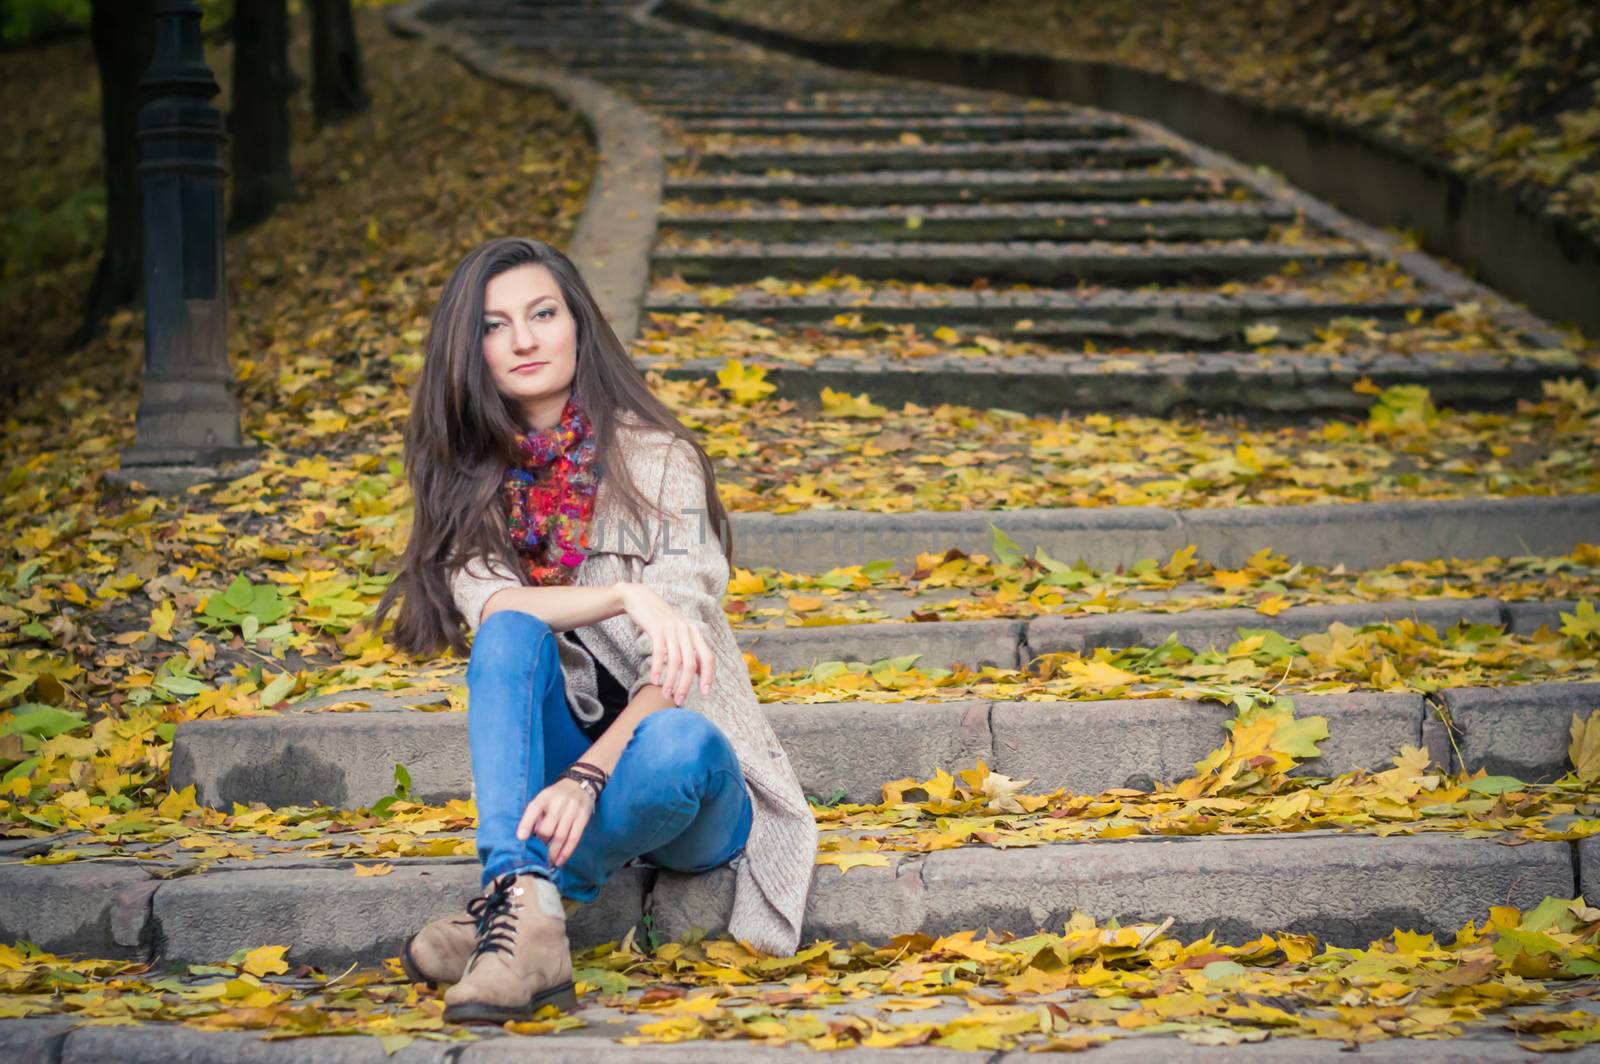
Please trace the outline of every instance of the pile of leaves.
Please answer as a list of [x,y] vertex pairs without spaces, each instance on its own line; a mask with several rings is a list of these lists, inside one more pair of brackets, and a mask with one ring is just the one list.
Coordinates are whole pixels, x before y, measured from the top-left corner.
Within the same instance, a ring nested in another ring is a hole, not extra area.
[[896,854],[917,854],[977,845],[1008,848],[1146,836],[1230,835],[1321,830],[1366,832],[1383,836],[1435,832],[1536,841],[1585,839],[1600,830],[1600,709],[1571,721],[1571,772],[1552,784],[1532,784],[1481,770],[1454,776],[1433,763],[1423,749],[1405,746],[1387,769],[1349,772],[1332,778],[1290,773],[1319,754],[1319,744],[1330,736],[1325,717],[1296,717],[1292,698],[1257,697],[1229,721],[1225,742],[1194,765],[1193,774],[1175,783],[1157,783],[1148,790],[1117,788],[1097,794],[1077,794],[1065,789],[1028,794],[1028,783],[990,771],[984,761],[952,774],[939,769],[930,779],[903,779],[884,784],[881,803],[837,803],[816,808],[820,837],[818,863],[841,868],[890,867]]
[[1063,651],[1039,654],[1024,669],[916,666],[917,653],[872,662],[824,660],[803,671],[775,672],[760,661],[749,660],[752,679],[762,701],[794,703],[848,701],[888,702],[950,700],[1058,701],[1121,698],[1215,698],[1229,703],[1273,692],[1332,693],[1356,690],[1431,692],[1454,687],[1600,680],[1600,616],[1586,600],[1571,613],[1561,613],[1561,631],[1543,627],[1531,635],[1508,634],[1501,626],[1458,623],[1442,631],[1414,619],[1349,626],[1335,621],[1325,631],[1290,639],[1269,628],[1237,630],[1240,637],[1225,649],[1191,650],[1171,635],[1160,646],[1102,647],[1086,652]]
[[831,508],[885,512],[1131,505],[1199,507],[1578,493],[1600,491],[1600,397],[1579,379],[1544,382],[1542,400],[1518,402],[1515,413],[1439,409],[1423,385],[1397,385],[1381,390],[1363,379],[1355,389],[1374,398],[1366,419],[1353,422],[1335,418],[1272,428],[1233,419],[1092,415],[1032,416],[1014,411],[904,402],[896,409],[870,396],[822,388],[815,403],[775,398],[764,368],[731,359],[715,380],[667,380],[655,385],[714,458],[722,461],[718,485],[730,510],[783,513]]
[[1591,7],[1581,0],[1443,0],[1426,5],[1403,0],[1359,0],[1333,5],[1304,0],[1072,0],[1043,7],[1018,0],[951,5],[919,0],[873,0],[797,5],[761,0],[701,1],[708,10],[810,37],[1033,53],[1119,63],[1362,129],[1457,171],[1514,188],[1552,214],[1568,217],[1591,236],[1600,236],[1600,44]]
[[[1567,556],[1415,560],[1364,570],[1299,564],[1265,547],[1234,569],[1199,560],[1192,545],[1176,551],[1165,563],[1151,557],[1113,569],[1056,559],[1040,546],[1028,557],[1002,530],[991,526],[995,554],[967,553],[957,548],[919,554],[909,573],[887,560],[835,567],[823,573],[798,573],[772,567],[734,568],[724,608],[735,629],[879,623],[1093,615],[1136,610],[1163,613],[1248,606],[1267,618],[1299,605],[1476,598],[1516,601],[1600,599],[1600,545],[1580,544]],[[912,599],[909,611],[892,607]]]
[[[967,1050],[1083,1050],[1122,1036],[1172,1034],[1198,1045],[1234,1045],[1271,1039],[1323,1039],[1353,1047],[1398,1038],[1442,1039],[1509,1029],[1531,1051],[1560,1051],[1600,1041],[1600,1014],[1584,1007],[1600,972],[1600,912],[1582,899],[1549,898],[1526,911],[1498,906],[1449,937],[1399,930],[1362,948],[1323,945],[1311,936],[1272,932],[1236,946],[1205,937],[1186,942],[1168,933],[1170,924],[1101,925],[1079,913],[1063,926],[1023,937],[967,930],[939,937],[909,933],[882,943],[819,941],[786,958],[764,955],[734,941],[695,937],[645,950],[630,936],[574,955],[580,1010],[564,1017],[551,1007],[532,1020],[508,1023],[503,1030],[521,1038],[578,1030],[615,1036],[619,1028],[590,1025],[590,1010],[619,1010],[628,1024],[618,1041],[632,1045],[711,1039],[806,1045],[818,1050],[928,1045]],[[0,947],[0,1018],[62,1014],[96,1026],[172,1022],[203,1030],[251,1030],[271,1039],[358,1033],[378,1038],[391,1054],[414,1040],[472,1041],[480,1032],[443,1023],[441,997],[405,981],[393,959],[385,969],[327,974],[305,967],[289,976],[283,945],[241,950],[223,962],[158,972],[136,962],[58,957],[25,943]]]

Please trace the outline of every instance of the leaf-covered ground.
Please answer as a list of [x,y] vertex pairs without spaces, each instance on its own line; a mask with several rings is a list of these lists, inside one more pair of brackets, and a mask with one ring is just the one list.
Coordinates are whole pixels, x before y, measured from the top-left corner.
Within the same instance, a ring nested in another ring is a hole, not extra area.
[[920,0],[852,0],[848,3],[781,4],[766,0],[725,0],[709,10],[818,38],[1038,53],[1116,62],[1366,129],[1457,170],[1517,188],[1549,213],[1569,217],[1591,235],[1600,234],[1600,45],[1591,4],[1578,0],[1442,0],[1421,5],[1410,0],[1357,0],[1334,5],[1307,0],[1080,0],[1043,5],[1013,0],[954,5]]
[[[1274,1039],[1324,1039],[1352,1048],[1396,1038],[1436,1039],[1508,1031],[1529,1051],[1563,1051],[1600,1041],[1600,1015],[1590,1001],[1600,967],[1600,912],[1581,899],[1551,898],[1525,911],[1500,906],[1446,938],[1401,931],[1362,948],[1325,947],[1306,935],[1268,934],[1237,947],[1203,938],[1186,942],[1155,923],[1100,927],[1087,917],[1025,938],[967,931],[941,937],[906,935],[884,943],[822,941],[788,958],[766,957],[724,940],[700,940],[643,949],[630,938],[579,953],[574,957],[580,1012],[506,1025],[510,1037],[595,1033],[633,1046],[712,1038],[825,1050],[927,1045],[970,1050],[1084,1050],[1117,1038],[1172,1034],[1197,1045],[1228,1046]],[[389,968],[330,973],[303,968],[290,973],[281,945],[245,950],[213,964],[157,970],[131,962],[57,957],[25,945],[0,948],[0,1017],[63,1013],[96,1024],[178,1023],[203,1030],[249,1030],[274,1038],[361,1034],[378,1037],[390,1053],[417,1039],[459,1041],[503,1035],[444,1024],[440,999]]]

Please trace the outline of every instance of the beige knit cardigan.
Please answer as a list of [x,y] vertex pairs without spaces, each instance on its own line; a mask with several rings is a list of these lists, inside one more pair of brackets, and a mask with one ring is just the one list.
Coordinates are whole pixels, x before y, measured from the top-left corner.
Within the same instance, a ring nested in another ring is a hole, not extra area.
[[[776,955],[790,955],[797,949],[818,844],[815,821],[792,767],[755,696],[747,666],[722,606],[730,569],[705,512],[704,477],[690,445],[660,430],[624,419],[618,426],[617,445],[639,491],[654,497],[667,516],[644,515],[645,525],[636,524],[610,497],[604,477],[596,497],[588,556],[577,570],[576,585],[594,587],[637,581],[648,586],[697,625],[716,658],[712,688],[704,695],[697,676],[683,705],[706,715],[730,738],[753,800],[753,823],[743,859],[737,862],[729,932],[750,945]],[[625,613],[583,628],[582,642],[628,690],[630,701],[649,680],[650,640]],[[483,606],[497,590],[526,584],[520,574],[475,558],[448,575],[454,599],[473,635]],[[581,720],[595,720],[601,713],[594,663],[564,630],[556,639],[569,702]]]

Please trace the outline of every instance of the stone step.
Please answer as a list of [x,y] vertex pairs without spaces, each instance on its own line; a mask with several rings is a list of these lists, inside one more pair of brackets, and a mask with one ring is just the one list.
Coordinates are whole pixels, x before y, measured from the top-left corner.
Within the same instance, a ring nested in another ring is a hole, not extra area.
[[[0,1058],[55,1064],[176,1064],[511,1064],[529,1059],[525,1038],[490,1027],[468,1046],[420,1038],[389,1056],[379,1039],[328,1035],[266,1040],[253,1031],[201,1030],[173,1023],[145,1022],[139,1027],[78,1026],[70,1015],[0,1021]],[[539,1059],[564,1064],[761,1064],[812,1060],[815,1052],[802,1041],[774,1045],[747,1039],[689,1041],[679,1044],[620,1045],[618,1039],[653,1019],[651,1011],[629,1012],[589,1004],[578,1013],[589,1026],[540,1036]],[[1131,1033],[1106,1025],[1074,1028],[1075,1032],[1109,1039],[1094,1046],[1094,1064],[1145,1064],[1152,1059],[1175,1064],[1225,1064],[1242,1059],[1280,1064],[1344,1064],[1350,1052],[1336,1040],[1274,1039],[1266,1045],[1198,1046],[1171,1032]],[[1462,1037],[1428,1040],[1400,1038],[1362,1044],[1362,1064],[1521,1064],[1555,1058],[1531,1053],[1519,1044],[1519,1036],[1487,1019]],[[965,1051],[938,1046],[873,1048],[851,1047],[850,1064],[1031,1064],[1039,1058],[1025,1046],[1006,1051]],[[824,1021],[858,1025],[872,1002],[853,1001],[806,1011]],[[942,1004],[901,1023],[945,1023],[963,1014],[965,1004]],[[744,988],[749,991],[786,989],[786,983]]]
[[[1220,704],[1163,697],[1051,702],[930,701],[763,704],[806,792],[823,798],[841,792],[850,801],[875,802],[884,781],[970,766],[982,757],[996,773],[1033,780],[1037,788],[1089,793],[1187,777],[1195,763],[1220,745],[1232,710]],[[322,712],[312,709],[264,716],[185,722],[176,728],[169,779],[175,789],[195,785],[197,802],[224,809],[240,803],[366,807],[392,792],[394,764],[405,766],[418,799],[435,803],[468,796],[471,778],[464,713],[385,708],[367,712]],[[1467,770],[1516,768],[1515,775],[1530,782],[1551,781],[1567,772],[1567,727],[1572,715],[1600,709],[1600,684],[1548,683],[1489,689],[1460,689],[1438,696],[1438,704],[1458,708],[1453,749],[1437,713],[1419,694],[1359,692],[1294,696],[1299,714],[1326,716],[1331,736],[1319,757],[1296,771],[1328,776],[1385,766],[1404,746],[1426,746],[1438,762]],[[362,698],[347,692],[305,703],[309,706]],[[1514,732],[1492,725],[1498,718],[1526,726]]]
[[995,241],[967,243],[920,241],[860,243],[775,243],[699,241],[687,247],[658,246],[651,255],[655,270],[697,283],[752,281],[771,276],[796,279],[818,278],[838,271],[863,278],[960,284],[984,278],[993,283],[1039,283],[1057,286],[1077,282],[1147,283],[1165,281],[1219,281],[1253,279],[1274,273],[1293,263],[1322,268],[1366,259],[1364,250],[1343,244],[1283,245],[1250,241],[1122,244],[1111,242],[1052,243]]
[[644,103],[677,121],[727,120],[754,121],[816,120],[833,122],[878,121],[890,122],[952,119],[1024,117],[1045,120],[1121,122],[1119,116],[1063,105],[1039,107],[1018,107],[1015,100],[1004,98],[965,98],[958,100],[911,96],[902,92],[894,100],[863,103],[831,103],[824,94],[796,92],[792,96],[763,98],[743,92],[708,101],[705,94],[667,88],[641,95]]
[[912,324],[930,330],[939,326],[968,327],[1021,340],[1092,336],[1097,330],[1116,337],[1165,336],[1241,341],[1246,325],[1274,325],[1282,331],[1273,340],[1285,343],[1337,318],[1348,317],[1399,327],[1415,314],[1429,317],[1453,309],[1449,298],[1431,294],[1357,302],[1286,293],[1224,293],[1220,291],[1134,291],[1110,289],[995,292],[955,289],[931,293],[888,290],[858,292],[844,287],[827,294],[796,296],[776,295],[760,290],[743,290],[709,299],[703,291],[654,291],[646,298],[646,311],[672,315],[693,311],[759,321],[780,326],[829,326],[838,315],[858,316],[863,323]]
[[631,95],[646,105],[653,105],[657,99],[710,98],[721,92],[733,98],[751,95],[765,98],[789,90],[799,96],[808,96],[826,92],[831,84],[828,80],[797,75],[791,70],[776,70],[764,59],[744,57],[734,58],[724,55],[711,66],[694,67],[675,64],[666,64],[653,67],[614,67],[607,69],[599,63],[591,70],[593,76],[612,85],[628,87]]
[[[1170,933],[1186,941],[1213,931],[1220,942],[1252,941],[1265,928],[1314,935],[1326,943],[1356,947],[1400,929],[1448,936],[1468,920],[1483,920],[1490,905],[1533,905],[1549,896],[1570,896],[1576,863],[1567,843],[1532,843],[1517,847],[1498,846],[1494,840],[1428,835],[1382,838],[1367,835],[1306,833],[1294,835],[1139,839],[999,850],[955,849],[895,861],[891,868],[817,869],[807,907],[805,935],[843,941],[880,937],[884,928],[943,935],[966,927],[1024,932],[1063,924],[1075,910],[1126,923],[1175,919]],[[658,872],[651,903],[653,924],[664,937],[675,938],[698,926],[713,932],[725,929],[732,899],[732,872],[720,869],[698,877]]]
[[[819,357],[810,364],[753,358],[750,363],[764,367],[776,397],[793,400],[804,410],[815,410],[821,388],[866,393],[878,403],[952,404],[1036,414],[1129,412],[1160,417],[1221,410],[1243,414],[1328,413],[1365,414],[1371,398],[1353,388],[1364,379],[1381,389],[1398,383],[1428,386],[1435,402],[1456,407],[1504,408],[1515,399],[1539,399],[1545,382],[1573,376],[1594,383],[1599,376],[1591,369],[1492,351],[1403,355],[1380,349],[1356,349],[1332,357],[1296,352],[1269,354],[1199,348],[1222,345],[1197,335],[1192,347],[1129,354],[1072,352],[987,356],[941,354],[909,360],[872,355]],[[638,356],[635,365],[669,379],[712,380],[726,366],[726,357],[694,359]],[[1059,331],[1069,343],[1093,338],[1094,334],[1071,336]]]
[[[1186,941],[1214,931],[1219,942],[1243,943],[1267,930],[1309,934],[1336,945],[1359,947],[1399,929],[1448,936],[1468,920],[1482,921],[1494,904],[1530,908],[1545,898],[1595,890],[1585,875],[1595,865],[1593,840],[1502,846],[1498,841],[1429,834],[1390,837],[1311,832],[1284,836],[1147,837],[1001,850],[976,847],[891,856],[890,867],[815,868],[802,939],[884,943],[894,936],[918,932],[936,936],[971,929],[1027,934],[1042,928],[1059,929],[1075,911],[1125,922],[1174,921],[1169,933]],[[462,907],[479,885],[475,858],[395,858],[390,875],[358,878],[347,860],[270,856],[164,880],[149,877],[165,860],[0,866],[0,887],[9,902],[0,915],[0,934],[8,941],[26,939],[54,952],[148,960],[160,966],[218,962],[240,948],[285,944],[289,966],[313,964],[331,973],[397,956],[405,938],[431,918]],[[725,868],[697,876],[626,868],[568,920],[569,937],[576,948],[620,938],[647,913],[664,942],[696,929],[724,930],[732,897],[732,872]]]
[[1227,195],[1235,185],[1221,178],[1195,171],[1145,174],[1116,170],[982,172],[927,171],[795,176],[731,175],[666,179],[664,195],[712,203],[728,199],[792,199],[803,203],[884,204],[1072,200],[1120,201],[1202,198]]
[[941,91],[930,87],[883,89],[803,88],[797,83],[792,91],[776,92],[734,91],[713,97],[669,89],[652,95],[654,103],[680,116],[695,118],[801,118],[811,116],[838,118],[960,118],[972,116],[1023,115],[1034,117],[1067,118],[1105,117],[1104,113],[1062,104],[1027,106],[1008,96]]
[[865,561],[884,559],[915,569],[917,554],[957,548],[969,554],[993,552],[993,525],[1012,537],[1026,556],[1040,546],[1057,559],[1105,568],[1132,565],[1144,558],[1165,558],[1187,546],[1217,567],[1237,568],[1264,547],[1306,564],[1372,568],[1418,558],[1474,558],[1568,553],[1581,543],[1592,542],[1600,525],[1600,494],[1576,495],[1193,509],[1151,507],[1043,508],[967,512],[947,511],[897,514],[844,510],[789,513],[742,512],[731,515],[735,563],[747,567],[768,566],[793,572],[827,572],[845,559]]
[[1296,212],[1285,204],[1216,202],[1080,204],[1066,203],[938,204],[916,209],[875,207],[780,208],[753,206],[741,209],[662,213],[659,230],[678,236],[760,240],[921,240],[972,241],[998,236],[1013,240],[1163,240],[1262,239],[1274,226],[1293,222]]
[[[1056,139],[1115,136],[1128,133],[1128,126],[1115,118],[1066,115],[1045,116],[1028,113],[883,117],[878,115],[845,115],[821,114],[802,116],[781,112],[768,117],[683,117],[677,125],[685,132],[773,136],[797,135],[870,141],[894,140],[909,132],[926,142],[1004,140],[1025,137]],[[684,109],[674,109],[676,114],[690,113]]]
[[704,173],[763,173],[772,169],[812,174],[899,171],[990,169],[1066,169],[1091,166],[1105,168],[1144,166],[1179,157],[1172,147],[1151,141],[1088,139],[1047,141],[1022,140],[906,145],[896,143],[852,145],[848,147],[776,148],[765,146],[735,146],[713,150],[680,149],[666,153],[669,162],[689,163]]

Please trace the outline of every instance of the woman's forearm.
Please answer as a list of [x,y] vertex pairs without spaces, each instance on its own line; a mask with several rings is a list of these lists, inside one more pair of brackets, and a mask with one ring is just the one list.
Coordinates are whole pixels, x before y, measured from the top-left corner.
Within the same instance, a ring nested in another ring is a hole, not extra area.
[[622,597],[622,584],[592,587],[565,585],[508,587],[494,593],[484,605],[479,623],[498,610],[513,609],[535,615],[556,632],[587,626],[625,613]]
[[597,766],[609,774],[613,772],[637,725],[647,716],[656,711],[673,706],[673,702],[657,684],[647,684],[640,688],[634,699],[590,747],[581,760]]

